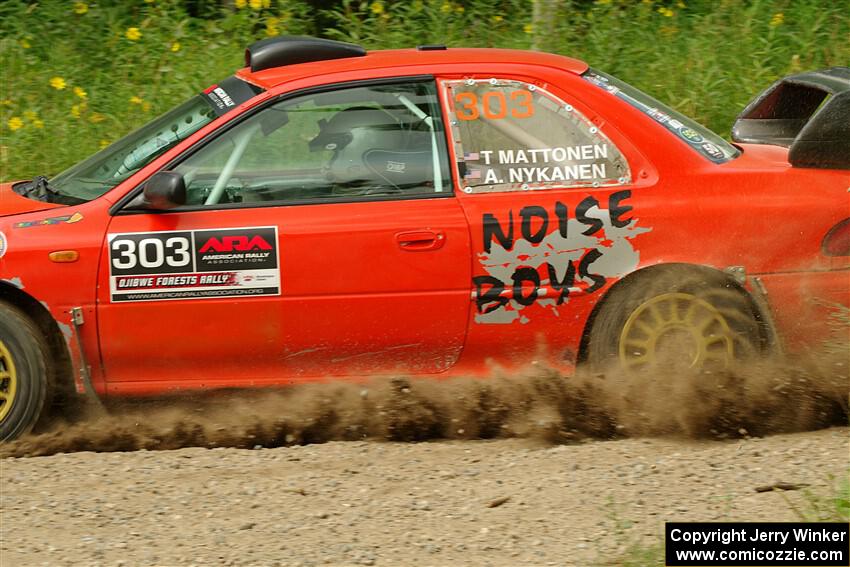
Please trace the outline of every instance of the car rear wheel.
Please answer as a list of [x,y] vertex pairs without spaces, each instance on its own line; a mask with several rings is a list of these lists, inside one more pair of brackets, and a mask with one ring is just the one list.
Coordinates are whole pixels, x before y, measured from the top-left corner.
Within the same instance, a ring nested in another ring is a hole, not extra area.
[[16,308],[8,304],[0,302],[0,441],[12,440],[30,431],[39,419],[45,406],[48,387],[48,347],[39,329],[26,315]]
[[720,274],[686,269],[669,269],[637,276],[614,289],[601,307],[593,322],[586,358],[593,368],[599,371],[617,368],[628,373],[637,373],[661,367],[699,372],[726,370],[738,360],[759,351],[760,330],[754,309],[748,297]]

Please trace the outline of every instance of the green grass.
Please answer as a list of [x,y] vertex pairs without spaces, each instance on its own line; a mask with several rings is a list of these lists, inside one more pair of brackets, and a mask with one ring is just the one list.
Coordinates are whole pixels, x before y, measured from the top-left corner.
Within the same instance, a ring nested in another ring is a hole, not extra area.
[[842,479],[840,480],[830,477],[830,484],[833,492],[825,496],[817,495],[808,490],[804,489],[803,494],[803,504],[795,504],[786,496],[782,494],[787,504],[801,522],[850,522],[850,473]]
[[[850,470],[847,475],[840,479],[829,476],[830,493],[823,495],[804,489],[802,503],[795,503],[783,493],[780,493],[788,506],[800,522],[850,522]],[[624,550],[623,555],[614,562],[624,567],[661,567],[665,564],[663,536],[656,542],[649,545],[627,537],[626,530],[631,524],[617,513],[613,502],[609,501],[605,511],[613,527],[613,536],[622,543]],[[735,521],[733,517],[726,521]]]
[[663,567],[665,564],[664,545],[660,543],[650,546],[635,545],[627,549],[624,555],[618,563],[623,567]]
[[423,43],[446,43],[452,46],[491,46],[545,50],[578,57],[637,86],[725,135],[736,115],[753,95],[784,74],[850,62],[850,15],[839,3],[783,0],[644,1],[608,0],[561,2],[537,0],[539,18],[534,18],[532,0],[431,0],[359,2],[348,0],[318,14],[304,0],[196,0],[204,14],[191,16],[179,0],[145,0],[85,2],[7,0],[0,5],[0,180],[56,173],[239,68],[246,44],[269,35],[306,33],[361,43],[369,49],[405,47]]
[[611,530],[608,536],[614,539],[623,550],[622,555],[613,559],[604,552],[600,552],[600,565],[617,565],[621,567],[634,567],[663,566],[665,562],[664,553],[663,538],[650,545],[627,532],[634,525],[632,521],[625,518],[621,509],[610,496],[604,509],[606,518],[610,526]]

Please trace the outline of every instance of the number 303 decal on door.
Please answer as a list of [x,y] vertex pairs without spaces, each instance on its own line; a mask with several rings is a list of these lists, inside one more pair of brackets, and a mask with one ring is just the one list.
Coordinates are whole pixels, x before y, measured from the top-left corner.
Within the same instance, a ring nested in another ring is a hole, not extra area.
[[476,120],[483,114],[485,118],[493,120],[503,119],[509,116],[519,119],[533,117],[534,109],[531,92],[527,90],[513,90],[506,94],[500,91],[485,92],[480,98],[476,92],[460,92],[455,95],[456,113],[457,118],[463,121]]
[[280,276],[277,227],[249,227],[243,228],[109,234],[110,295],[112,302],[190,299],[270,295],[280,295]]

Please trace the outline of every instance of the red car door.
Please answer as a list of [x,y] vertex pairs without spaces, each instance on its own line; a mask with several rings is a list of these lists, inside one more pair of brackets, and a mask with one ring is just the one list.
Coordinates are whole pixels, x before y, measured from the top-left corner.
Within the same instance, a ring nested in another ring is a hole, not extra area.
[[499,343],[501,356],[522,365],[532,358],[568,368],[574,361],[587,316],[606,287],[639,266],[639,235],[648,231],[634,212],[633,192],[655,180],[634,178],[646,162],[616,130],[590,120],[595,116],[582,102],[553,92],[553,86],[508,76],[441,80],[443,99],[451,126],[451,140],[460,179],[460,200],[470,222],[474,260],[472,286],[473,316],[465,354],[485,357],[488,346]]
[[103,363],[110,390],[125,393],[151,391],[167,384],[175,388],[282,383],[331,375],[367,375],[394,372],[439,373],[454,365],[463,347],[469,312],[470,252],[468,224],[451,188],[444,132],[433,80],[327,89],[285,99],[259,110],[166,168],[182,175],[187,187],[187,203],[169,212],[144,210],[129,202],[111,221],[101,261],[98,310]]

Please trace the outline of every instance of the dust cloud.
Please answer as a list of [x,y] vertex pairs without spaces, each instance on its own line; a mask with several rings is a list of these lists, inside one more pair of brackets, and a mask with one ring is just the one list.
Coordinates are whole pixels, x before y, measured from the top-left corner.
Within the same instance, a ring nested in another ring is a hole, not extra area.
[[127,403],[110,407],[109,413],[83,415],[71,422],[54,422],[46,431],[0,446],[0,457],[40,456],[66,452],[89,451],[97,452],[175,449],[185,447],[218,447],[253,448],[367,439],[405,442],[447,439],[531,438],[553,443],[568,443],[633,436],[682,436],[696,438],[735,438],[808,430],[847,423],[850,392],[847,343],[838,348],[795,359],[757,359],[728,371],[696,374],[671,368],[638,375],[615,373],[596,374],[583,370],[569,377],[537,366],[515,374],[495,373],[491,378],[426,380],[400,377],[375,379],[367,383],[327,383],[302,385],[274,391],[220,392],[193,399]]

